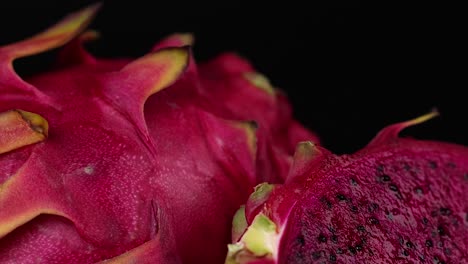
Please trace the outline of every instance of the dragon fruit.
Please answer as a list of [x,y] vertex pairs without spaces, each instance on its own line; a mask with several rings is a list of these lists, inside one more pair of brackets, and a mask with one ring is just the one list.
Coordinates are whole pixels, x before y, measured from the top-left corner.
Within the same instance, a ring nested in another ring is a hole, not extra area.
[[[81,34],[99,7],[95,5],[70,15],[48,30],[31,38],[0,48],[0,263],[222,263],[225,257],[230,235],[231,219],[238,207],[245,202],[254,186],[263,181],[284,182],[291,163],[295,144],[301,140],[317,141],[316,137],[292,119],[290,107],[284,95],[276,89],[245,60],[234,54],[226,53],[198,67],[190,54],[191,35],[175,34],[158,43],[150,53],[138,59],[98,59],[86,52],[83,42],[97,38],[96,32],[88,31]],[[54,68],[24,80],[13,70],[13,60],[59,47],[64,44]]]
[[264,183],[256,187],[245,206],[240,208],[233,219],[232,241],[225,263],[401,263],[468,263],[468,147],[441,142],[410,139],[397,136],[401,130],[435,116],[436,111],[418,118],[386,127],[363,149],[354,154],[338,156],[310,142],[301,142],[297,147],[292,168],[285,184],[279,185]]

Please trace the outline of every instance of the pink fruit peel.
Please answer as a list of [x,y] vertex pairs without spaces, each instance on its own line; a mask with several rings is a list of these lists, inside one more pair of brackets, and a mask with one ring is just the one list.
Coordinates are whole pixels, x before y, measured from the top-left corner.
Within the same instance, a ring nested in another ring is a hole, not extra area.
[[434,117],[438,113],[432,112],[419,118],[389,126],[381,131],[365,148],[352,155],[337,156],[309,142],[299,143],[287,183],[269,188],[264,184],[256,190],[269,189],[266,193],[252,194],[245,208],[244,216],[243,230],[237,230],[238,235],[230,246],[226,263],[426,263],[464,263],[468,261],[468,150],[465,146],[433,141],[411,139],[398,137],[398,133],[403,129]]
[[[278,90],[272,88],[266,79],[257,73],[249,63],[235,55],[225,54],[208,63],[197,66],[191,55],[192,36],[185,34],[176,34],[163,40],[148,54],[138,59],[99,59],[86,52],[82,44],[97,37],[97,33],[92,31],[82,32],[99,7],[95,5],[73,14],[46,31],[31,38],[0,48],[0,262],[112,263],[219,263],[223,261],[229,241],[231,220],[237,208],[244,202],[255,185],[263,181],[284,181],[287,169],[271,175],[273,160],[280,160],[286,168],[290,165],[293,140],[318,140],[293,119],[288,104]],[[53,69],[24,80],[13,70],[13,60],[59,47],[66,42]]]

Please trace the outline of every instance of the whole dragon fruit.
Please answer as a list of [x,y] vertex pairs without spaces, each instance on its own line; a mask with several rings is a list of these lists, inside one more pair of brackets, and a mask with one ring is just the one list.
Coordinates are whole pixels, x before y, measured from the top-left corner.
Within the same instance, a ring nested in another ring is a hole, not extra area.
[[337,156],[310,142],[303,142],[298,145],[290,173],[284,186],[262,183],[250,197],[246,205],[239,210],[233,221],[233,240],[225,263],[468,263],[468,147],[440,142],[418,140],[398,137],[398,133],[405,127],[422,122],[437,114],[433,112],[416,119],[386,127],[363,149],[352,155]]
[[[82,43],[97,36],[93,31],[82,33],[99,6],[92,6],[69,16],[48,30],[27,40],[0,47],[0,263],[191,263],[219,263],[224,260],[230,235],[231,219],[238,207],[244,202],[255,185],[263,181],[283,182],[290,167],[295,144],[300,140],[316,140],[315,136],[291,119],[291,110],[284,96],[277,90],[245,60],[233,54],[224,54],[198,68],[190,54],[191,35],[175,34],[156,45],[152,52],[138,59],[97,59],[84,50]],[[13,60],[55,48],[68,43],[60,52],[55,68],[24,80],[17,75],[12,66]]]

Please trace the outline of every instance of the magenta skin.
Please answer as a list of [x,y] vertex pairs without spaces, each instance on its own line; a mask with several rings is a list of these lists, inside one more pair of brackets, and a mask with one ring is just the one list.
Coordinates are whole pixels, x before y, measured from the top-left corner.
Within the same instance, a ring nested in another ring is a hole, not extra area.
[[278,245],[270,255],[245,258],[232,263],[289,263],[467,263],[468,256],[468,147],[442,142],[402,138],[397,135],[405,127],[419,123],[436,115],[434,112],[419,118],[386,127],[363,149],[352,155],[335,155],[325,149],[306,142],[299,145],[288,180],[284,185],[278,185],[260,199],[250,199],[245,206],[246,221],[250,224],[260,215],[264,215],[274,223],[278,231]]
[[[223,54],[211,61],[198,66],[191,55],[192,36],[185,34],[176,34],[161,41],[146,55],[137,59],[99,59],[86,52],[82,44],[98,36],[92,31],[81,34],[99,7],[91,6],[66,18],[50,29],[29,39],[0,48],[0,212],[0,263],[95,263],[103,261],[107,263],[223,263],[230,239],[231,219],[238,207],[245,202],[255,185],[264,181],[283,182],[287,175],[296,143],[301,140],[317,140],[316,136],[293,120],[289,103],[281,92],[275,89],[244,59],[230,53]],[[13,69],[13,60],[63,46],[55,67],[23,80]]]

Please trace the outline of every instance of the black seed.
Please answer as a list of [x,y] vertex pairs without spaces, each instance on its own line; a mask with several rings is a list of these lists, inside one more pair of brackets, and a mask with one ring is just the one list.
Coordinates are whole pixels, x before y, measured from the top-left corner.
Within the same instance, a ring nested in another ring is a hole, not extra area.
[[332,204],[331,203],[327,198],[323,197],[319,200],[328,208],[326,209],[330,209],[332,208]]
[[452,162],[448,162],[450,163],[447,163],[447,166],[450,168],[456,168],[456,164]]
[[429,161],[429,166],[434,169],[437,168],[437,163],[434,161]]
[[314,260],[317,260],[322,257],[320,256],[322,255],[320,251],[319,251],[312,253],[312,256]]
[[427,225],[429,221],[425,216],[422,220],[423,224],[426,225]]
[[351,178],[350,181],[351,185],[356,186],[358,185],[356,180],[353,178]]
[[416,187],[414,190],[414,192],[420,195],[423,194],[423,189],[420,187]]
[[446,231],[443,226],[439,225],[437,229],[437,233],[441,236],[443,236],[447,234]]
[[349,245],[348,249],[352,254],[356,254],[356,249],[354,247],[350,246]]
[[451,253],[451,249],[447,248],[446,249],[445,247],[444,252],[446,255],[451,255],[452,251]]
[[300,235],[296,238],[297,243],[301,246],[303,246],[305,243],[304,237],[302,234]]
[[344,251],[340,248],[339,247],[336,251],[337,254],[342,254]]
[[379,207],[379,205],[375,203],[370,203],[368,207],[368,211],[371,212],[372,212],[376,211]]
[[410,248],[413,248],[413,246],[412,242],[408,241],[407,243],[406,241],[406,246]]
[[404,256],[408,256],[409,254],[410,253],[406,250],[403,250],[403,254]]
[[379,172],[383,172],[384,168],[383,165],[378,165],[377,168],[378,173]]
[[350,207],[350,210],[355,213],[358,212],[358,208],[357,207],[353,205],[353,206]]
[[329,226],[331,227],[328,227],[328,229],[331,233],[335,233],[336,231],[333,227]]
[[303,263],[304,261],[304,257],[305,259],[303,252],[301,251],[295,251],[297,252],[293,255],[289,256],[289,261],[293,263]]
[[380,178],[381,181],[385,182],[389,182],[391,180],[390,176],[386,175],[382,175]]
[[358,251],[362,251],[362,246],[363,245],[359,244],[357,245],[356,245],[355,249]]
[[440,208],[440,212],[442,216],[443,215],[446,216],[451,214],[451,210],[448,208]]
[[340,194],[339,194],[336,196],[338,200],[339,199],[341,201],[347,200],[346,199],[346,197],[344,195]]
[[445,264],[446,262],[442,260],[439,259],[439,257],[435,256],[433,260],[434,260],[434,263],[439,264]]
[[398,240],[400,245],[403,245],[404,241],[405,240],[401,237],[399,237]]
[[331,262],[335,262],[336,260],[336,255],[334,254],[330,254],[329,259]]
[[468,181],[468,173],[465,173],[464,176],[464,180],[467,181]]
[[404,170],[408,171],[412,168],[407,164],[405,163],[403,166]]
[[390,190],[395,191],[395,192],[398,191],[398,187],[394,184],[390,184],[389,186]]
[[320,242],[322,242],[323,243],[327,241],[327,237],[325,235],[321,234],[318,236],[319,243]]
[[379,220],[377,218],[373,217],[372,217],[368,219],[368,223],[371,224],[375,225],[379,224]]
[[336,235],[332,235],[331,237],[331,241],[334,243],[337,243],[338,241],[338,239]]
[[358,227],[357,225],[357,230],[363,232],[365,231],[365,227],[363,225],[359,225]]
[[419,257],[420,261],[424,263],[425,261],[425,256],[424,255],[420,255]]
[[387,213],[387,215],[386,213],[387,219],[392,220],[393,220],[393,214],[391,213]]
[[428,247],[433,247],[433,243],[432,240],[428,239],[427,241],[426,239],[425,245]]

